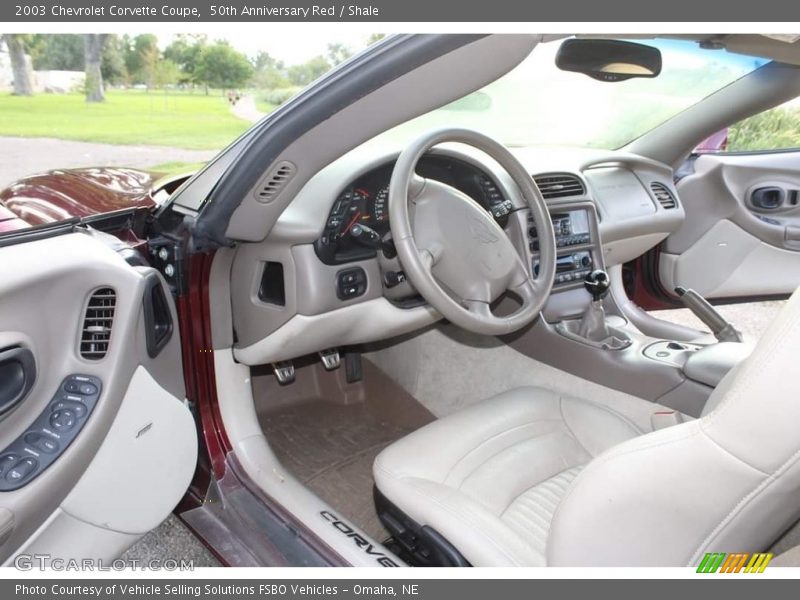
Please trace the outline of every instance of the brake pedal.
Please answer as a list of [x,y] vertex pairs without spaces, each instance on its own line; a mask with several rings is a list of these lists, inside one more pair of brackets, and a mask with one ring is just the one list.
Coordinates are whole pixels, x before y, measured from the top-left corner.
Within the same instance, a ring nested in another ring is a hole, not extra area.
[[277,380],[280,385],[287,385],[293,383],[296,377],[295,368],[292,361],[281,361],[271,364]]
[[339,368],[341,361],[339,350],[334,348],[318,352],[324,367],[328,372]]

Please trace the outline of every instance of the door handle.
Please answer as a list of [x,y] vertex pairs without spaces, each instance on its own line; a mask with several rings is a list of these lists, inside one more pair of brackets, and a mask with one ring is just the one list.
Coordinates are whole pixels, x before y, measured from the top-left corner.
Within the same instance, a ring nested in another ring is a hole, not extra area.
[[36,371],[35,360],[32,352],[26,348],[14,346],[0,350],[0,415],[7,413],[25,398],[33,386],[36,378]]
[[785,190],[779,187],[771,186],[758,188],[753,191],[750,197],[750,201],[752,206],[758,209],[765,210],[773,210],[781,208],[783,206],[786,194]]

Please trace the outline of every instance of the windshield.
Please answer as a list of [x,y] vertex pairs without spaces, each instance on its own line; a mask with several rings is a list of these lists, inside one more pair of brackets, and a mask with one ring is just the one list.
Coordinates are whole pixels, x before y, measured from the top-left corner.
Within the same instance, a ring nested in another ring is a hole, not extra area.
[[435,127],[464,127],[479,130],[510,146],[555,145],[615,149],[621,147],[706,97],[765,64],[767,60],[734,54],[721,50],[702,49],[694,42],[670,40],[650,40],[643,42],[661,49],[664,67],[659,77],[636,79],[615,83],[600,82],[582,74],[562,71],[555,66],[555,57],[562,40],[538,44],[531,54],[511,72],[484,88],[444,107],[401,125],[388,133],[391,138],[407,141]]

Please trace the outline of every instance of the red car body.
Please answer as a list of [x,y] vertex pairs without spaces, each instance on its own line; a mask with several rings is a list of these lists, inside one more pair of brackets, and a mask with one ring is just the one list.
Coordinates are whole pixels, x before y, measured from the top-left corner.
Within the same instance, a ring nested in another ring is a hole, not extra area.
[[145,208],[155,206],[154,192],[161,188],[156,184],[164,174],[135,169],[119,167],[91,167],[66,170],[55,170],[21,179],[0,192],[0,232],[16,230],[77,217],[85,217],[128,208]]
[[1,204],[0,205],[0,233],[12,231],[26,228],[30,226],[29,224],[18,217],[10,210]]

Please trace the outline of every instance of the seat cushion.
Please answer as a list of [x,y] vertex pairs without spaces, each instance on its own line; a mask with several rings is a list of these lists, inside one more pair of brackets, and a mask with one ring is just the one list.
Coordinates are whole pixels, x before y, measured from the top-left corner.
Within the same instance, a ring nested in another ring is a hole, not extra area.
[[528,531],[527,541],[539,555],[545,556],[547,538],[552,520],[554,514],[569,486],[582,469],[582,465],[570,468],[532,487],[517,497],[500,516],[504,523],[516,531]]
[[375,482],[379,490],[400,509],[421,525],[428,525],[444,536],[474,565],[516,565],[543,566],[550,523],[562,497],[583,466],[598,454],[615,445],[644,433],[634,423],[603,405],[584,400],[561,396],[551,391],[533,387],[526,387],[505,392],[429,424],[391,445],[378,456],[374,465]]

